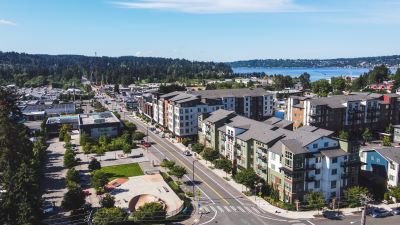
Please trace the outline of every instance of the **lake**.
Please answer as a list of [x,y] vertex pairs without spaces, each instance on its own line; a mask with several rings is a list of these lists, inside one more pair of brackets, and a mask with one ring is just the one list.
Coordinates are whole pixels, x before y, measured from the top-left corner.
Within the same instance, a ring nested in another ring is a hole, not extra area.
[[232,68],[234,73],[241,73],[264,72],[268,75],[272,75],[276,74],[287,75],[294,77],[297,77],[305,72],[309,73],[311,75],[310,78],[313,81],[321,79],[327,79],[334,76],[358,76],[370,70],[370,68],[339,68],[335,67],[317,68],[274,68],[252,67],[235,67],[237,68]]

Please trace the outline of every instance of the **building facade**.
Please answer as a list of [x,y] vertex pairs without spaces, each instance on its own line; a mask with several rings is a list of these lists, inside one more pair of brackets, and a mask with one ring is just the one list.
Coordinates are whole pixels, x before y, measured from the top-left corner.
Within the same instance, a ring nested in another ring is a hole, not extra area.
[[121,131],[122,125],[119,119],[111,112],[105,112],[93,114],[80,114],[79,126],[80,134],[85,133],[93,139],[97,139],[102,135],[110,137],[117,137]]
[[399,124],[400,116],[400,104],[397,94],[356,93],[346,95],[342,95],[320,98],[310,98],[288,97],[287,114],[286,119],[293,121],[295,123],[294,127],[298,127],[302,125],[309,125],[327,129],[337,132],[341,130],[358,132],[368,128],[373,131],[382,131],[390,124]]
[[312,126],[304,126],[293,131],[290,122],[282,121],[277,122],[277,119],[270,119],[266,121],[257,121],[223,110],[219,110],[210,114],[199,117],[199,125],[201,129],[199,133],[199,140],[219,151],[221,155],[232,161],[238,169],[253,168],[256,173],[270,184],[273,188],[279,192],[279,198],[283,201],[292,203],[298,200],[303,202],[307,192],[321,191],[327,201],[336,198],[341,198],[344,189],[350,186],[357,185],[360,163],[358,155],[360,149],[350,144],[332,137],[333,132]]
[[198,116],[204,113],[209,113],[220,109],[224,109],[234,111],[240,115],[258,120],[263,120],[273,115],[274,111],[274,104],[273,95],[260,88],[255,89],[236,89],[210,90],[183,92],[174,92],[154,98],[153,103],[153,119],[160,125],[172,132],[179,140],[185,137],[196,137],[198,133]]

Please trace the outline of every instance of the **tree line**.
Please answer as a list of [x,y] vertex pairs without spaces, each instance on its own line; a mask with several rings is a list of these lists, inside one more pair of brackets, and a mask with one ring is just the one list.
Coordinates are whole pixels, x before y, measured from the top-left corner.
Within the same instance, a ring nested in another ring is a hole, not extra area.
[[96,82],[101,83],[117,83],[125,85],[143,81],[150,82],[173,82],[190,78],[204,79],[213,78],[222,78],[232,76],[232,71],[229,65],[222,63],[190,61],[183,59],[158,58],[154,57],[136,57],[132,56],[114,57],[93,57],[78,55],[46,55],[30,54],[11,52],[0,52],[0,84],[9,84],[13,83],[19,86],[41,86],[50,84],[54,86],[61,87],[67,83],[74,82],[79,85],[82,75]]

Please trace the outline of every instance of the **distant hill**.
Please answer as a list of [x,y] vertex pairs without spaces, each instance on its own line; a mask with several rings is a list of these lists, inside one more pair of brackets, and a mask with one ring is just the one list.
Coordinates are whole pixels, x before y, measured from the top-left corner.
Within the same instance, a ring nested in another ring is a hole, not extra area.
[[396,66],[400,65],[400,55],[395,55],[391,56],[366,57],[352,58],[348,58],[326,59],[323,60],[319,59],[258,59],[252,60],[238,61],[227,63],[232,67],[350,67],[363,67],[368,68],[372,67],[376,65],[385,64],[389,66]]
[[8,52],[0,52],[0,84],[16,83],[18,85],[34,86],[52,84],[62,85],[72,80],[79,81],[82,76],[92,77],[94,81],[106,83],[112,83],[117,82],[121,84],[130,84],[138,81],[145,80],[148,82],[171,82],[193,78],[222,78],[232,76],[232,71],[230,66],[224,63],[204,62],[191,61],[183,59],[126,56],[120,57],[93,57],[78,55],[53,55],[31,54]]

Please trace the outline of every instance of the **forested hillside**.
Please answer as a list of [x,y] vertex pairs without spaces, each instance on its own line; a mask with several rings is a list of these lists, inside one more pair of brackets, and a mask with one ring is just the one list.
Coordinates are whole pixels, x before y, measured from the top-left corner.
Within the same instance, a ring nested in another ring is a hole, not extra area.
[[221,78],[231,76],[232,72],[230,66],[223,63],[205,62],[194,62],[182,59],[174,59],[147,57],[136,57],[132,56],[116,57],[91,57],[79,55],[39,55],[10,52],[0,52],[0,84],[7,84],[14,83],[20,86],[34,86],[50,84],[57,86],[62,85],[73,80],[79,81],[82,76],[92,77],[94,81],[106,83],[113,83],[117,82],[125,85],[145,80],[147,82],[169,82],[194,78]]
[[395,66],[400,65],[400,55],[394,55],[392,56],[364,57],[352,58],[323,59],[259,59],[251,60],[237,61],[229,63],[230,66],[235,67],[348,67],[346,66],[371,68],[377,65],[384,64],[390,66]]

